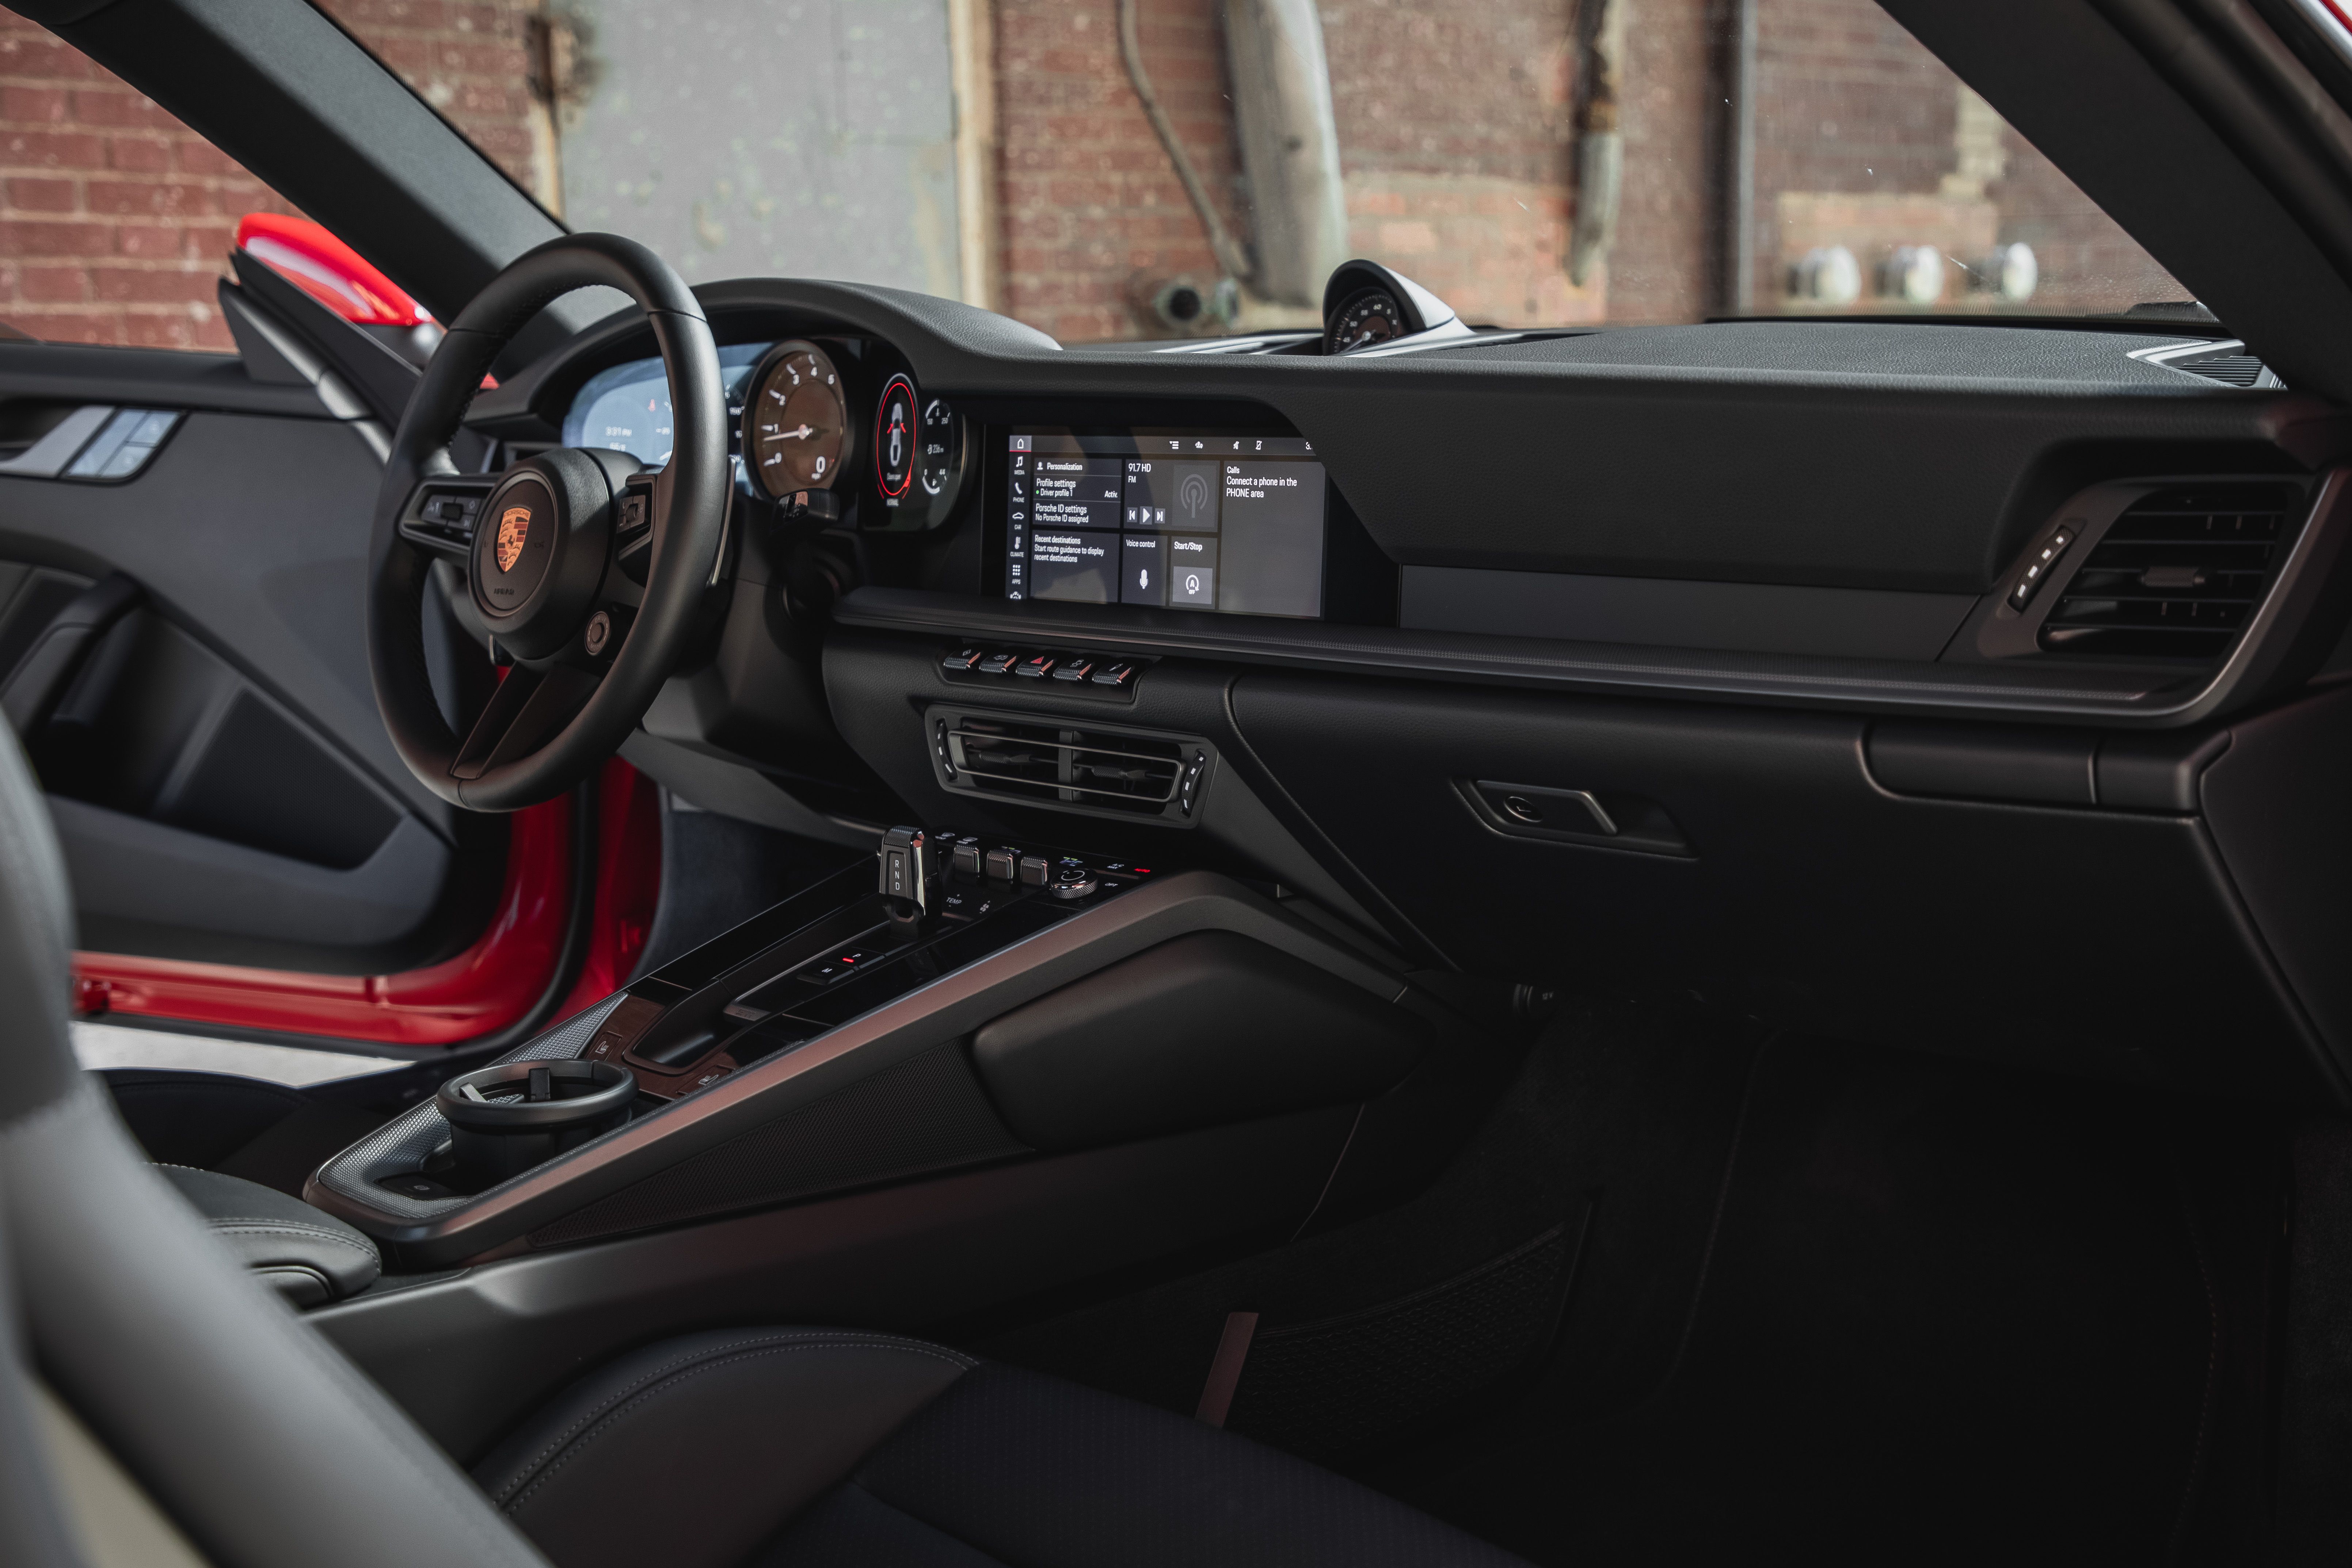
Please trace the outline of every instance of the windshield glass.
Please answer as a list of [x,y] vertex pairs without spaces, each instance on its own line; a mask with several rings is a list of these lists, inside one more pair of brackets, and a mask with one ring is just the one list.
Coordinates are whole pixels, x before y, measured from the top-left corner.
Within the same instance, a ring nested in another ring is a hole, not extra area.
[[[1559,326],[1680,322],[1723,315],[2096,314],[2188,294],[1990,108],[1870,0],[472,0],[464,5],[318,2],[531,195],[577,229],[614,229],[651,244],[694,282],[761,274],[845,279],[959,298],[1006,312],[1069,343],[1314,327],[1330,268],[1352,256],[1381,261],[1433,290],[1475,325]],[[134,95],[152,124],[107,120],[118,85],[26,23],[7,24],[0,109],[10,222],[0,227],[0,279],[27,331],[126,342],[168,328],[209,343],[208,285],[240,205],[284,205]]]

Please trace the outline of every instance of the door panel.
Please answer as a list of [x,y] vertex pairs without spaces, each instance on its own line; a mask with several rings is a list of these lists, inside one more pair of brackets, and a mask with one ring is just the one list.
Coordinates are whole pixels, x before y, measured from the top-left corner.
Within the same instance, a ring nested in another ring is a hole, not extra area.
[[[464,817],[415,784],[394,754],[373,701],[364,640],[365,549],[380,469],[377,430],[362,414],[337,418],[314,387],[255,381],[235,356],[0,343],[0,431],[30,453],[77,408],[155,408],[180,416],[142,461],[114,463],[119,479],[91,474],[91,461],[0,466],[0,685],[52,800],[74,881],[84,946],[114,952],[322,973],[385,974],[445,960],[476,937],[498,898],[506,825]],[[94,581],[138,588],[104,626],[65,636]]]

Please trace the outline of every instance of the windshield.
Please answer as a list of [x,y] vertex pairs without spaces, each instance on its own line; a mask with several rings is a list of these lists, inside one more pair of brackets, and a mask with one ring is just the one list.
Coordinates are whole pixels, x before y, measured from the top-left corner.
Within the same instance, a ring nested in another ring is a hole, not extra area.
[[[1070,343],[1313,328],[1330,269],[1351,256],[1381,261],[1433,291],[1474,324],[1510,327],[1674,323],[1725,315],[2086,315],[2187,299],[2187,292],[1991,109],[1870,0],[473,0],[465,5],[318,2],[529,193],[575,228],[616,230],[652,245],[693,282],[765,274],[850,279],[958,298],[1005,312]],[[285,205],[93,65],[15,18],[0,26],[11,82],[0,101],[9,222],[0,226],[0,314],[37,335],[132,342],[225,342],[209,292],[241,210]]]

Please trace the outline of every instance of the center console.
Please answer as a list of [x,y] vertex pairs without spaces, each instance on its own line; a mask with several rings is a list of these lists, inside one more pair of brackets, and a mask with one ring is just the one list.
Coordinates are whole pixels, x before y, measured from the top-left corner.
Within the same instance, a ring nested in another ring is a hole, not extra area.
[[[1360,952],[1228,875],[989,835],[900,826],[885,837],[874,860],[832,876],[672,963],[413,1109],[319,1168],[304,1196],[370,1235],[406,1270],[557,1249],[866,1188],[1150,1142],[1181,1171],[1197,1131],[1252,1125],[1286,1162],[1318,1148],[1324,1191],[1408,1180],[1424,1146],[1440,1152],[1502,1058],[1495,1040]],[[1231,1141],[1197,1159],[1233,1162]]]

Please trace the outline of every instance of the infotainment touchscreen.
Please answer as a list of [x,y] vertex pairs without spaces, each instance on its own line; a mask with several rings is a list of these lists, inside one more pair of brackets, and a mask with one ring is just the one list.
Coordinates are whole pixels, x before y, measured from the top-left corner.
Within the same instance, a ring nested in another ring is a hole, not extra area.
[[1323,615],[1327,476],[1309,442],[1301,437],[1169,431],[1077,434],[1065,430],[1013,429],[1006,455],[1006,597],[1094,604],[1126,604],[1194,610],[1314,618]]

